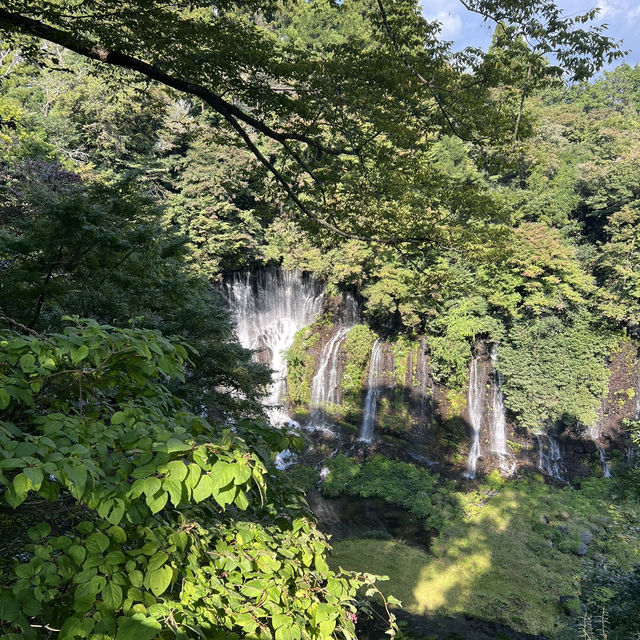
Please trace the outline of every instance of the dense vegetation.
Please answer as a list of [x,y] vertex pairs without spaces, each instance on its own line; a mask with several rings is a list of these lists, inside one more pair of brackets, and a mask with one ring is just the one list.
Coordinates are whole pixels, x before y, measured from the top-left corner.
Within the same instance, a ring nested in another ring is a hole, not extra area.
[[[215,286],[230,271],[270,264],[310,271],[327,282],[328,292],[350,291],[362,301],[365,319],[346,338],[343,418],[358,422],[368,355],[376,332],[395,335],[395,352],[405,358],[424,337],[434,377],[459,399],[476,339],[500,342],[506,407],[522,426],[537,431],[550,421],[593,424],[608,385],[607,358],[640,327],[640,185],[636,171],[640,132],[640,70],[623,65],[589,83],[592,73],[620,56],[619,46],[579,16],[563,20],[552,2],[471,1],[469,7],[495,20],[496,31],[490,51],[454,52],[412,1],[276,2],[136,2],[7,0],[0,9],[0,521],[0,628],[6,638],[112,639],[250,637],[270,639],[354,637],[356,614],[376,591],[372,577],[328,568],[326,545],[289,478],[273,469],[274,452],[299,445],[299,437],[270,428],[259,402],[269,373],[235,342],[230,320]],[[325,491],[380,497],[410,508],[444,536],[435,548],[441,565],[476,542],[479,564],[501,541],[476,540],[456,509],[477,496],[461,497],[427,471],[377,457],[362,464],[335,457]],[[604,605],[626,634],[637,572],[619,559],[636,539],[611,552],[614,564],[591,578],[590,611]],[[307,404],[317,336],[331,327],[329,317],[299,334],[289,354],[292,400],[301,410]],[[552,615],[536,600],[533,612],[516,617],[516,604],[500,592],[492,610],[519,629],[548,630]],[[574,528],[594,522],[591,512],[617,497],[598,486],[584,499],[562,494],[550,509],[577,504]],[[501,489],[499,508],[514,511],[521,493],[537,508],[547,495],[536,485]],[[635,520],[634,481],[625,485],[612,532]],[[553,595],[576,592],[576,562],[567,543],[567,572],[553,578]],[[411,428],[391,397],[384,417],[396,432]],[[547,533],[523,537],[526,570]],[[489,615],[476,601],[461,597],[449,611]],[[493,584],[504,579],[505,558],[497,563]]]

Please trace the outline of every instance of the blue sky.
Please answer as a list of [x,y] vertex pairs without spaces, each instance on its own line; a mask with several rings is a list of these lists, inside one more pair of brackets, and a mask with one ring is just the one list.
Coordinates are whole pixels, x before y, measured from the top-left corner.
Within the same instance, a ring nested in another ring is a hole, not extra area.
[[[623,40],[622,48],[630,51],[624,61],[632,65],[640,64],[640,0],[555,0],[566,16],[578,14],[597,6],[601,10],[595,22],[608,24],[608,34],[617,40]],[[454,48],[462,48],[470,45],[484,48],[488,45],[493,27],[493,23],[483,23],[482,18],[467,11],[458,0],[421,0],[425,17],[429,19],[437,19],[441,22],[443,38],[454,41]]]

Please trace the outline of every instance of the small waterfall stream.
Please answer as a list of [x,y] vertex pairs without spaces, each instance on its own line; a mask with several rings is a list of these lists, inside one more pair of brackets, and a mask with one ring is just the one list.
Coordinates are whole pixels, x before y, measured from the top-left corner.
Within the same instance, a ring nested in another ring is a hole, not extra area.
[[[559,443],[556,437],[547,433],[536,434],[539,452],[539,469],[551,477],[560,480],[564,480],[564,466]],[[544,439],[547,443],[545,448]]]
[[598,452],[604,478],[612,478],[609,461],[607,459],[605,450],[601,443],[602,431],[602,427],[599,422],[587,428],[587,434],[592,440]]
[[269,270],[234,273],[225,284],[228,303],[236,322],[236,334],[243,347],[256,351],[256,358],[271,368],[273,372],[273,381],[265,401],[265,405],[274,424],[292,422],[280,407],[286,395],[286,382],[287,364],[284,354],[292,344],[296,332],[314,321],[315,316],[321,311],[325,286],[312,278],[303,277],[298,271]]
[[366,400],[365,401],[363,418],[359,440],[368,443],[372,441],[373,437],[378,399],[381,393],[380,380],[382,372],[382,341],[378,338],[373,344],[370,358]]
[[312,430],[319,429],[327,429],[329,425],[326,409],[328,404],[339,404],[341,400],[341,379],[340,356],[341,348],[352,326],[347,326],[339,328],[333,337],[323,347],[320,356],[320,365],[311,382],[311,414],[308,428]]
[[498,346],[494,343],[491,348],[490,354],[493,370],[491,402],[490,438],[491,450],[499,460],[499,469],[506,474],[511,474],[514,470],[514,463],[510,460],[510,456],[508,451],[506,437],[506,418],[504,402],[504,398],[502,390],[502,376],[497,369],[498,353]]
[[482,423],[483,403],[482,404],[483,388],[479,373],[479,357],[475,356],[472,360],[470,368],[469,383],[467,397],[467,411],[472,433],[472,437],[471,444],[465,476],[470,479],[475,479],[477,470],[477,461],[481,454],[480,449],[480,431]]

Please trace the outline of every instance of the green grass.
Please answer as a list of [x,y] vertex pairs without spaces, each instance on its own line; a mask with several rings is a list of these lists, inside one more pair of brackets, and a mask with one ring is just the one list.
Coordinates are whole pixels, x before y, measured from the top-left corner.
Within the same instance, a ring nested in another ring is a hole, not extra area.
[[[534,480],[507,482],[498,493],[489,498],[481,492],[458,494],[465,507],[465,516],[447,524],[429,553],[408,546],[400,542],[353,539],[335,543],[331,563],[335,566],[389,576],[389,581],[381,583],[382,591],[400,598],[408,611],[418,614],[469,614],[482,619],[501,622],[517,630],[532,633],[550,633],[563,616],[559,600],[562,595],[580,595],[580,579],[595,553],[604,553],[610,562],[625,566],[640,562],[638,534],[628,535],[624,516],[611,500],[612,483],[595,480],[586,481],[580,490],[548,487]],[[580,530],[590,527],[596,531],[587,557],[583,559],[572,552],[578,543]],[[561,533],[557,527],[562,524],[569,528],[568,534]],[[549,525],[540,521],[543,516],[549,520]]]

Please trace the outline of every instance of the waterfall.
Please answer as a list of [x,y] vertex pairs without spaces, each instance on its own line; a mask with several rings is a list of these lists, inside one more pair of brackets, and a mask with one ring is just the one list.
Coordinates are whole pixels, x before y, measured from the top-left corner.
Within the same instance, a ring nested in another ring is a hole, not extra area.
[[308,428],[312,430],[328,428],[326,408],[328,404],[339,404],[341,400],[341,383],[340,356],[341,348],[352,326],[340,327],[333,337],[323,346],[320,356],[320,365],[311,382],[311,415]]
[[467,411],[470,424],[472,431],[472,439],[465,476],[470,479],[475,479],[477,470],[477,461],[480,456],[480,431],[482,423],[482,400],[483,390],[480,378],[478,365],[479,357],[474,357],[471,363],[467,399]]
[[425,424],[428,402],[428,396],[433,396],[433,391],[430,385],[429,373],[427,365],[427,357],[425,351],[425,342],[423,337],[420,341],[417,356],[416,376],[419,382],[420,394],[420,412],[421,422]]
[[594,444],[598,452],[604,478],[611,478],[610,466],[606,456],[605,448],[599,443],[602,435],[602,427],[599,422],[593,425],[587,428],[587,433]]
[[[539,451],[539,469],[548,475],[558,480],[564,480],[563,473],[564,469],[561,452],[558,441],[555,436],[546,433],[536,434]],[[543,439],[547,440],[546,450]]]
[[494,343],[491,348],[490,354],[493,370],[493,374],[491,400],[491,409],[490,434],[491,450],[499,460],[499,469],[506,474],[512,474],[516,465],[510,459],[506,439],[506,418],[502,388],[502,376],[497,369],[498,353],[498,346]]
[[381,392],[380,379],[382,371],[382,343],[379,338],[373,344],[369,363],[368,386],[367,394],[365,402],[363,419],[361,427],[360,440],[368,443],[372,441],[374,429],[377,404]]
[[236,334],[242,346],[255,351],[257,359],[270,367],[273,372],[273,382],[268,391],[265,405],[274,424],[291,421],[279,408],[286,395],[286,382],[287,364],[284,353],[291,347],[297,331],[313,322],[315,317],[321,310],[325,288],[315,279],[303,277],[300,272],[276,270],[261,270],[254,272],[234,273],[225,285],[228,302],[236,323]]

